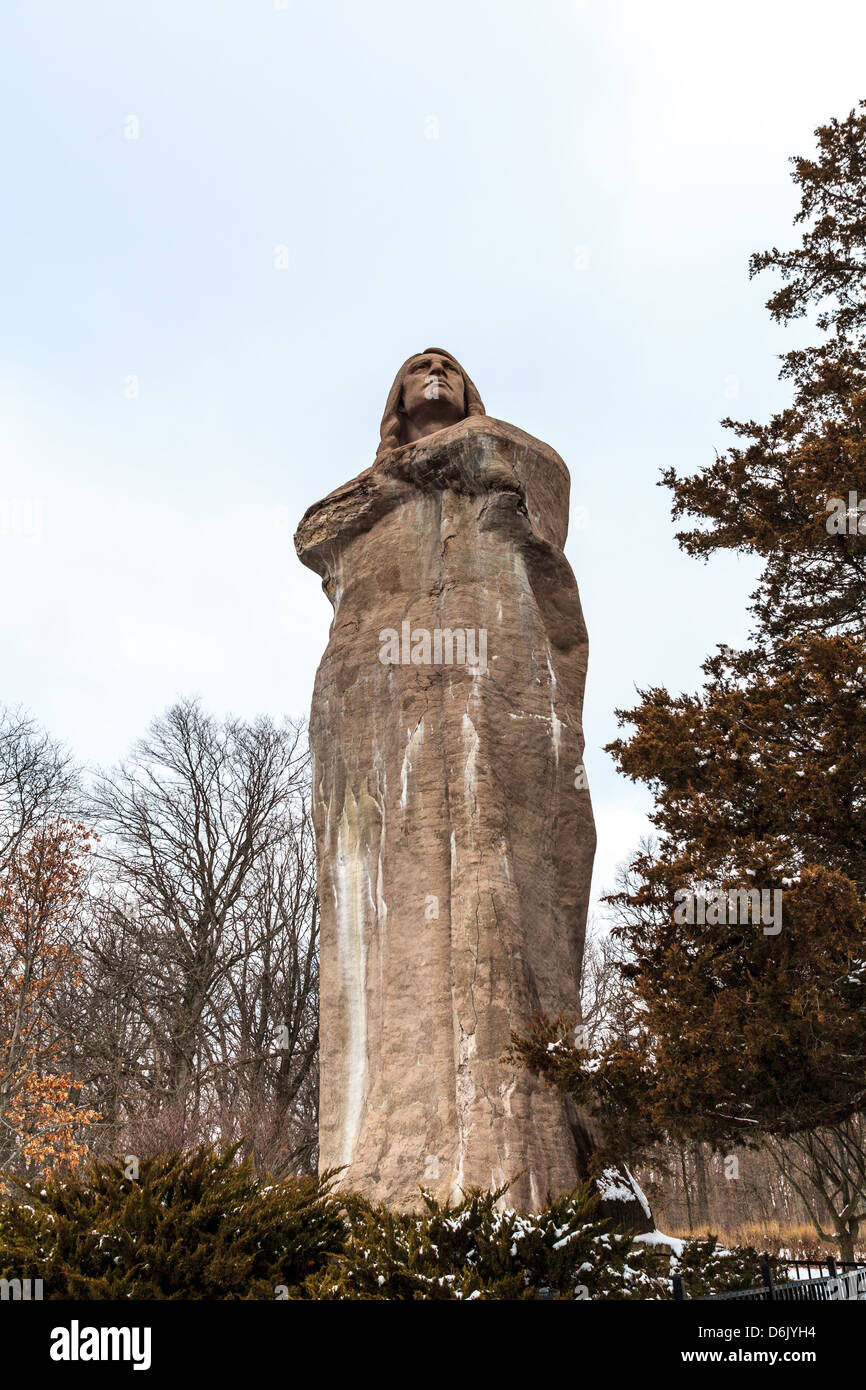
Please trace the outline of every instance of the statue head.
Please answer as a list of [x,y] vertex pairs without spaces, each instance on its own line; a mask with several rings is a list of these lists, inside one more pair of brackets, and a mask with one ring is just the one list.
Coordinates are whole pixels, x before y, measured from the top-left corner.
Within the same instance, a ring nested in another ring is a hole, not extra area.
[[382,420],[377,458],[394,449],[445,428],[469,416],[484,414],[484,407],[476,387],[456,359],[449,353],[437,348],[430,348],[412,356],[401,367],[390,390]]

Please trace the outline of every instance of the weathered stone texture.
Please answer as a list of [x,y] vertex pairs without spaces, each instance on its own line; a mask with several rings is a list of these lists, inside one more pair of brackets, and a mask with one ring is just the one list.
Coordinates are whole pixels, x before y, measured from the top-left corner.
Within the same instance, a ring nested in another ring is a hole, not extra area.
[[[510,425],[478,414],[391,452],[307,512],[295,538],[300,558],[320,574],[334,608],[330,639],[316,678],[310,724],[321,909],[321,1167],[345,1166],[344,1184],[398,1205],[416,1201],[422,1185],[441,1198],[458,1196],[462,1186],[512,1184],[508,1201],[527,1208],[575,1184],[590,1147],[586,1129],[553,1090],[502,1058],[513,1030],[522,1031],[533,1011],[578,1016],[580,968],[595,841],[589,794],[575,774],[583,759],[582,706],[588,643],[575,578],[564,556],[569,490],[568,470],[555,451]],[[382,663],[382,633],[407,621],[416,630],[470,629],[487,632],[487,666]]]

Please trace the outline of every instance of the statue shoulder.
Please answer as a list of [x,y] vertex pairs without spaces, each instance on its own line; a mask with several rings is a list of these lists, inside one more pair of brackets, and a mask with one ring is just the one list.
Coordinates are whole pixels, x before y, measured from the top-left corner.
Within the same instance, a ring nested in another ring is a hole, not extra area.
[[548,444],[516,426],[508,422],[489,417],[474,417],[471,423],[477,427],[490,427],[489,432],[502,439],[510,442],[545,461],[557,472],[561,472],[566,481],[570,482],[569,470],[560,455]]

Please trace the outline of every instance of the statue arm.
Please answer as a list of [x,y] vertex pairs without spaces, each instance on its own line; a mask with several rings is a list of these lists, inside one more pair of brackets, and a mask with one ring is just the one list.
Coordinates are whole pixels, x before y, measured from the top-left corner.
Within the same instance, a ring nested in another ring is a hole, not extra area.
[[485,496],[485,504],[479,520],[483,528],[522,534],[525,541],[558,551],[564,545],[568,510],[568,472],[558,454],[512,425],[486,417],[476,417],[380,456],[372,466],[307,509],[294,538],[301,562],[321,575],[326,592],[342,545],[369,530],[384,516],[416,493],[452,490],[463,495]]
[[404,491],[395,479],[389,477],[374,465],[306,510],[293,539],[301,562],[321,575],[326,591],[334,565],[334,559],[340,547],[348,540],[371,529],[380,518],[400,503]]

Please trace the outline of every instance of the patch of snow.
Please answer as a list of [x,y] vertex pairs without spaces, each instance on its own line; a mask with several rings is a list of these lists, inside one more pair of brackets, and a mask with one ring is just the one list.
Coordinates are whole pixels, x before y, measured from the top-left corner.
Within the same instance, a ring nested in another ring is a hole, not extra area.
[[627,1176],[631,1184],[634,1191],[634,1195],[641,1205],[647,1217],[651,1220],[652,1216],[651,1210],[648,1202],[634,1176],[625,1164],[623,1165]]
[[657,1230],[637,1235],[634,1241],[653,1246],[667,1245],[679,1259],[682,1255],[684,1246],[684,1240],[664,1234]]

